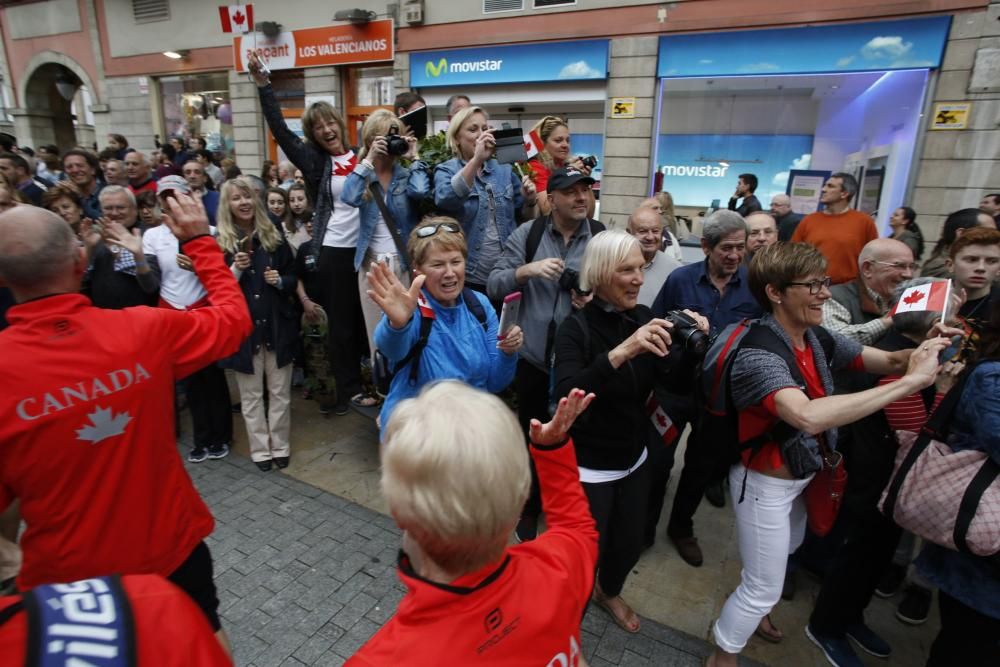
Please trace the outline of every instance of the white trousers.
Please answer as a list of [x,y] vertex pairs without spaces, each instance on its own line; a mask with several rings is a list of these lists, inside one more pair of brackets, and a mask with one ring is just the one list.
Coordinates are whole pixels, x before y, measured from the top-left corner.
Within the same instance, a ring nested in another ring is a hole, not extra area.
[[[242,411],[248,435],[251,457],[254,462],[267,461],[275,457],[288,457],[290,450],[290,406],[292,377],[294,364],[289,363],[283,368],[277,368],[276,353],[263,349],[253,356],[254,374],[235,373],[241,401]],[[266,418],[263,398],[265,381],[270,398]]]
[[737,522],[738,544],[742,563],[741,582],[727,600],[713,629],[716,645],[728,653],[740,653],[761,621],[779,601],[783,586],[788,555],[794,552],[805,538],[806,510],[802,494],[810,479],[788,480],[768,476],[751,470],[747,473],[745,499],[739,503],[746,467],[737,463],[729,472],[730,489]]
[[383,311],[368,295],[369,284],[367,278],[367,273],[370,269],[372,263],[384,259],[389,262],[393,272],[403,285],[408,288],[410,284],[409,276],[402,266],[398,254],[384,255],[375,255],[369,251],[366,256],[358,273],[358,286],[362,311],[366,329],[370,354],[370,358],[374,358],[375,347],[374,342],[374,332],[383,315]]

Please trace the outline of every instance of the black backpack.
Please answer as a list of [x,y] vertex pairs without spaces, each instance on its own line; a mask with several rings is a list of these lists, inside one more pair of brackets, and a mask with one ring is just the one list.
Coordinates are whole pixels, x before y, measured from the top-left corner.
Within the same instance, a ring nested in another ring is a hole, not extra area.
[[[701,379],[699,383],[698,438],[727,443],[727,458],[722,462],[728,467],[739,461],[744,451],[751,450],[751,460],[767,442],[782,442],[792,437],[799,430],[780,419],[764,433],[741,441],[739,435],[738,412],[733,404],[730,379],[733,360],[740,349],[758,349],[773,353],[784,360],[795,382],[804,389],[805,382],[793,353],[774,331],[756,321],[745,320],[728,326],[715,338],[700,369]],[[829,366],[833,356],[835,344],[833,337],[823,327],[813,327],[813,331],[823,350]],[[744,498],[741,491],[740,502]]]
[[[547,222],[551,219],[551,216],[540,216],[531,222],[531,227],[525,243],[525,263],[533,262],[546,227]],[[596,220],[588,218],[591,234],[592,237],[601,232],[607,230],[604,224]]]
[[[388,394],[392,381],[396,373],[410,362],[409,379],[410,385],[416,385],[422,353],[427,344],[435,318],[434,312],[426,303],[421,294],[420,301],[421,316],[419,338],[404,357],[393,367],[387,359],[379,350],[375,350],[375,356],[372,362],[372,379],[378,393],[384,396]],[[462,297],[466,306],[470,310],[485,332],[488,328],[488,322],[485,309],[473,290],[467,287],[462,289]]]

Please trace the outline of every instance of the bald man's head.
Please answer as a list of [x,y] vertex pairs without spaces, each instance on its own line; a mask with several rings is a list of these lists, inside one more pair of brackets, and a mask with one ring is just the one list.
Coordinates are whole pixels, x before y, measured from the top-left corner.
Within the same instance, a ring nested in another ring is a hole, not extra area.
[[777,241],[777,229],[774,217],[769,213],[758,211],[748,215],[745,220],[749,230],[747,244],[747,250],[750,255],[754,254],[758,250],[773,244]]
[[29,206],[20,206],[0,214],[0,282],[11,289],[19,302],[36,296],[78,290],[79,278],[75,270],[82,250],[70,228],[63,219],[48,210]]
[[645,259],[649,263],[660,249],[663,238],[663,224],[661,216],[658,210],[640,205],[630,216],[628,222],[628,232],[636,237],[640,244]]
[[860,276],[864,284],[888,302],[897,286],[904,281],[911,279],[916,268],[912,251],[905,243],[891,238],[878,238],[867,243],[862,249],[859,255]]
[[771,198],[770,208],[771,212],[777,217],[781,217],[792,211],[791,210],[791,201],[789,196],[785,194],[776,194]]

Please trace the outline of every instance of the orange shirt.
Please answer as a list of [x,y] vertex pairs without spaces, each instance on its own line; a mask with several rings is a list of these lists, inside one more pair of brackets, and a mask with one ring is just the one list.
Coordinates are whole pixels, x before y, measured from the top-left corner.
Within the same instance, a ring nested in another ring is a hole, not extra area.
[[864,245],[879,236],[873,219],[865,213],[852,209],[839,214],[829,214],[821,211],[810,214],[804,218],[793,233],[791,241],[811,243],[817,247],[827,260],[828,264],[827,272],[834,284],[850,282],[858,276],[858,258]]

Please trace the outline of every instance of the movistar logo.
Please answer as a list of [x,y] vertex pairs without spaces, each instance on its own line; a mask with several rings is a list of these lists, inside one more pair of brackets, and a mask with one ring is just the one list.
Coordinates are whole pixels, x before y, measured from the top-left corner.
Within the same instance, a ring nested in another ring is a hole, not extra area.
[[435,78],[439,77],[448,67],[448,63],[445,58],[441,58],[436,65],[432,62],[428,61],[425,66],[425,72],[428,77]]

